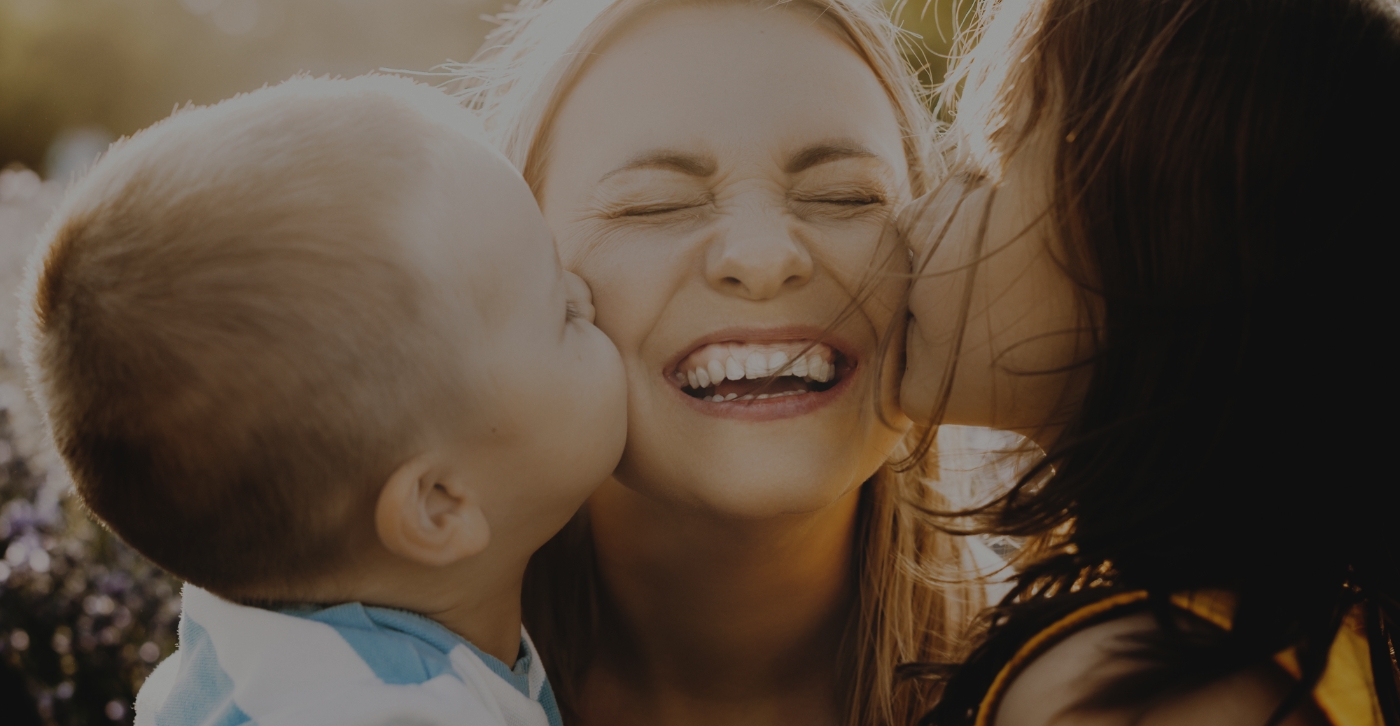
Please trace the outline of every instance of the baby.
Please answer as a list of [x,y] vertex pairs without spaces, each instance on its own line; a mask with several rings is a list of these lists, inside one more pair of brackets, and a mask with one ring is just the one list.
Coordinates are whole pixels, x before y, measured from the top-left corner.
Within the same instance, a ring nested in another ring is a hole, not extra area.
[[31,268],[23,335],[30,376],[82,500],[96,517],[155,563],[185,580],[178,650],[146,683],[136,703],[139,724],[559,724],[558,711],[536,654],[520,623],[520,585],[529,556],[559,529],[619,461],[626,433],[622,360],[595,326],[588,287],[559,264],[550,233],[524,181],[504,158],[478,140],[473,116],[437,90],[399,78],[373,76],[349,80],[299,78],[207,107],[188,109],[113,147],[62,203]]

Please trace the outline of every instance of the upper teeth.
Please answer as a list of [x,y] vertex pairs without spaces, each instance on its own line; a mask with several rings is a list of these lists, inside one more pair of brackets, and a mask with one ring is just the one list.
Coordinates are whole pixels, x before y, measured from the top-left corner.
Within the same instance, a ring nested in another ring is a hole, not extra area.
[[831,349],[824,345],[803,342],[784,346],[797,349],[791,352],[795,359],[790,358],[788,350],[774,350],[775,346],[755,346],[744,344],[723,344],[706,347],[688,357],[681,365],[676,375],[677,382],[693,389],[702,389],[726,380],[761,379],[776,375],[791,375],[819,382],[826,382],[834,379],[836,370]]

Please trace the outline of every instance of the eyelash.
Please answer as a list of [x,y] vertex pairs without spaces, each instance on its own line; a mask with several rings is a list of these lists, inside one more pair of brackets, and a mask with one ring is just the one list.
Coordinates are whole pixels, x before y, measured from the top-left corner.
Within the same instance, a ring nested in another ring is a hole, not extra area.
[[857,197],[848,197],[824,198],[820,197],[812,198],[807,198],[795,197],[793,201],[808,203],[813,203],[834,204],[844,206],[865,206],[883,204],[885,201],[884,197],[879,195],[866,195]]
[[793,210],[799,217],[817,220],[839,221],[863,219],[888,208],[885,197],[881,195],[867,193],[855,196],[821,197],[810,198],[796,197],[791,199]]
[[652,205],[621,208],[610,213],[608,217],[613,219],[622,218],[638,218],[655,217],[673,213],[696,209],[706,206],[708,202],[702,203],[692,203],[672,205]]
[[579,318],[581,313],[571,300],[570,302],[566,302],[566,312],[565,323],[570,322]]
[[[636,221],[645,221],[656,218],[671,218],[679,213],[694,213],[698,210],[709,205],[709,201],[692,203],[647,205],[620,208],[612,210],[605,215],[607,219],[628,219]],[[793,201],[799,203],[832,205],[852,213],[868,207],[884,205],[886,201],[885,196],[878,194],[863,194],[858,196],[840,197],[793,197]]]

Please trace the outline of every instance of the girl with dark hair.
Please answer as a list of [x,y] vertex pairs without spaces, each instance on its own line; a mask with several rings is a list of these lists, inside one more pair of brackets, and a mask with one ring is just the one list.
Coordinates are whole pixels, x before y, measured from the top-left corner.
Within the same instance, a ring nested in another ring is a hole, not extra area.
[[986,617],[986,629],[924,724],[1400,724],[1395,630],[1400,627],[1400,578],[1392,475],[1385,475],[1383,424],[1392,399],[1383,377],[1381,319],[1393,288],[1380,252],[1400,243],[1400,6],[1393,0],[1004,0],[986,4],[947,83],[944,102],[957,119],[944,139],[959,174],[915,204],[904,225],[916,258],[902,408],[933,432],[939,423],[987,426],[1021,432],[1044,453],[1007,493],[971,512],[927,511],[942,526],[1027,538],[1015,590]]

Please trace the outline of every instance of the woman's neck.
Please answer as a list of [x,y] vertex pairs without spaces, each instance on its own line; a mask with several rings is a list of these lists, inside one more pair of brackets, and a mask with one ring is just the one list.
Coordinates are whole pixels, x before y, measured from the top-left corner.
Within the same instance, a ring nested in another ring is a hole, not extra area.
[[[737,520],[661,502],[609,481],[589,502],[600,577],[614,616],[605,619],[624,632],[608,633],[583,697],[586,721],[617,720],[653,723],[716,723],[836,722],[841,698],[836,666],[841,640],[856,597],[853,552],[859,489],[818,512],[758,520]],[[591,705],[616,702],[619,714],[600,714]],[[805,712],[795,722],[794,707]]]

